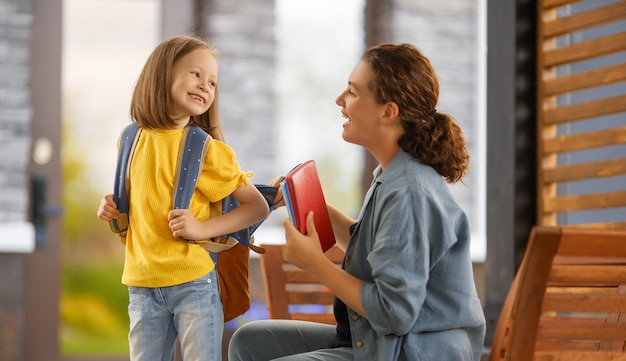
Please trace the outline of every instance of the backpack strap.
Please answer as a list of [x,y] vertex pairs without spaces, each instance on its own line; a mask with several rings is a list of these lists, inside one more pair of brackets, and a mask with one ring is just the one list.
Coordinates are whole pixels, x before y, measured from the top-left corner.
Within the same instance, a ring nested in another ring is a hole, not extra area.
[[[175,175],[175,183],[173,189],[173,209],[184,209],[188,208],[199,177],[201,173],[211,136],[207,132],[196,126],[191,126],[186,128],[182,138],[186,141],[181,141]],[[217,237],[217,241],[210,240],[196,241],[190,241],[190,242],[199,244],[208,251],[212,253],[218,253],[229,249],[239,243],[237,239],[227,236],[222,237]],[[212,207],[211,212],[215,215],[227,212],[233,208],[224,208],[224,202],[217,202],[218,208],[220,204],[222,209],[216,209],[216,207]]]
[[[209,142],[212,138],[207,132],[194,125],[185,128],[180,145],[172,192],[173,209],[184,209],[188,208],[199,177],[201,173]],[[134,121],[124,129],[120,139],[113,197],[119,211],[120,215],[109,223],[112,231],[119,234],[123,243],[125,243],[129,220],[128,215],[129,205],[128,196],[130,163],[142,129]],[[233,233],[210,240],[196,241],[189,241],[199,244],[209,252],[214,254],[225,251],[240,243],[258,253],[264,253],[264,249],[253,244],[253,233],[263,221]],[[225,213],[239,206],[238,202],[232,194],[219,202],[211,203],[211,212],[212,216]],[[276,206],[272,203],[277,191],[277,187],[266,185],[255,185],[264,196],[271,210]]]
[[212,138],[207,132],[196,126],[190,126],[185,128],[183,135],[184,142],[181,140],[174,180],[173,192],[172,196],[174,209],[184,209],[188,208],[199,177],[203,167],[209,142]]
[[127,194],[129,178],[128,177],[128,172],[130,161],[141,132],[141,129],[137,123],[133,122],[126,127],[123,131],[120,140],[114,185],[113,199],[120,213],[117,219],[114,219],[109,222],[110,227],[113,232],[119,234],[121,242],[125,243],[129,223],[128,214],[129,204]]

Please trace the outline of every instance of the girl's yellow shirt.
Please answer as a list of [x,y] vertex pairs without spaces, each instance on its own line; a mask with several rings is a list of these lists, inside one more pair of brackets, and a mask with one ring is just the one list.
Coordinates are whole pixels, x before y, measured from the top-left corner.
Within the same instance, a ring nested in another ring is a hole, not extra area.
[[[148,287],[165,287],[181,284],[198,278],[213,270],[214,264],[208,252],[200,246],[173,236],[168,226],[167,216],[173,205],[172,192],[179,148],[184,129],[165,130],[143,129],[135,149],[130,166],[129,183],[129,228],[126,241],[125,263],[122,278],[122,283],[129,286]],[[236,190],[240,185],[247,184],[252,172],[243,172],[235,159],[235,152],[231,147],[217,140],[210,140],[204,166],[191,200],[189,208],[196,219],[201,221],[210,218],[209,202],[217,202]]]

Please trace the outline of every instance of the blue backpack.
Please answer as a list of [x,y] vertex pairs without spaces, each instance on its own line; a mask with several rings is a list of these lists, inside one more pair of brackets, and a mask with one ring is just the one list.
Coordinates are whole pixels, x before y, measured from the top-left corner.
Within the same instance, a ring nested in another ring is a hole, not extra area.
[[[249,249],[259,253],[264,253],[264,249],[253,244],[253,234],[263,221],[242,230],[210,240],[196,242],[210,253],[216,265],[224,314],[224,321],[226,322],[246,312],[250,306],[250,299],[248,279]],[[179,151],[173,190],[173,209],[187,209],[200,175],[211,136],[201,128],[192,125],[185,128]],[[114,186],[113,198],[120,213],[118,218],[110,222],[110,229],[119,235],[124,244],[129,224],[128,213],[129,207],[128,194],[128,171],[135,147],[141,133],[141,127],[134,121],[123,130],[120,140]],[[239,206],[239,202],[230,194],[220,202],[210,204],[212,216],[225,213]],[[272,203],[277,191],[276,186],[254,184],[264,196],[271,210],[274,208]]]

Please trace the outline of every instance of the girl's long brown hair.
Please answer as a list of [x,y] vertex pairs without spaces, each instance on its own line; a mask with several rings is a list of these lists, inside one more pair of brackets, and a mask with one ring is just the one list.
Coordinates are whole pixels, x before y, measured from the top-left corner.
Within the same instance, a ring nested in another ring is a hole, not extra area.
[[[188,36],[175,36],[165,40],[156,47],[149,57],[140,74],[134,89],[130,110],[131,119],[139,123],[141,127],[159,129],[172,129],[176,124],[171,116],[171,102],[170,91],[172,70],[177,60],[196,49],[209,49],[217,59],[217,52],[209,43],[198,37]],[[190,123],[199,126],[209,133],[213,138],[224,141],[219,115],[218,88],[216,88],[214,100],[207,112],[200,115],[191,117]]]
[[382,44],[368,49],[361,58],[372,67],[373,77],[368,85],[379,104],[394,102],[398,105],[400,121],[405,133],[398,139],[398,145],[423,163],[431,166],[450,183],[454,183],[462,179],[467,174],[469,165],[469,155],[461,129],[450,115],[436,111],[439,93],[439,85],[437,76],[430,62],[420,51],[410,44]]

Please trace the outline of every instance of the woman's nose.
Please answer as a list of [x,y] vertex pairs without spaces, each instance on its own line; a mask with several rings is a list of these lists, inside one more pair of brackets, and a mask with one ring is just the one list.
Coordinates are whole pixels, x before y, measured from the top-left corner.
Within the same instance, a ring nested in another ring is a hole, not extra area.
[[343,93],[342,93],[336,98],[335,102],[338,106],[342,106],[343,102],[342,104],[343,98]]

